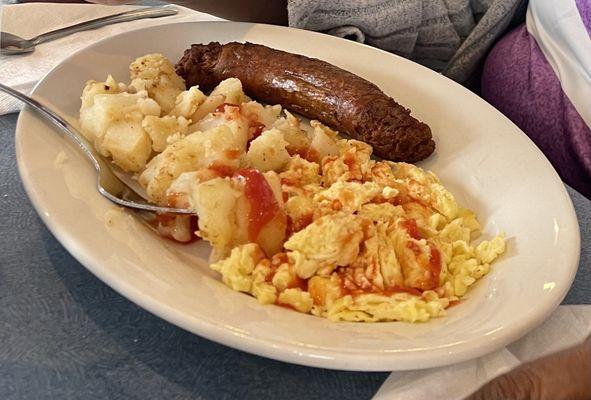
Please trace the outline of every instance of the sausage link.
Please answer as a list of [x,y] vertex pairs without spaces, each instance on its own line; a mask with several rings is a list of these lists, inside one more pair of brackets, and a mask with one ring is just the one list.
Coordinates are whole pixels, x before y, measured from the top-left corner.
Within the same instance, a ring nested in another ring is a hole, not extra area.
[[374,84],[352,73],[320,60],[286,52],[255,44],[234,42],[222,45],[214,41],[206,45],[194,44],[187,50],[176,66],[177,73],[184,78],[188,86],[199,85],[202,90],[210,90],[223,80],[232,77],[240,79],[246,94],[268,104],[280,104],[289,110],[309,118],[318,120],[327,125],[356,139],[364,141],[373,146],[375,154],[383,158],[395,161],[416,162],[429,156],[435,148],[430,128],[410,115],[410,111],[385,94]]

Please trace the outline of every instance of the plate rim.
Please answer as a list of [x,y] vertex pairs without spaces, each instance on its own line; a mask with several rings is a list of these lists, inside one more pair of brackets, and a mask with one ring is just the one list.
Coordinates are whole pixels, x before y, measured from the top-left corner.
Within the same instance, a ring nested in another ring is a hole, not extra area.
[[[392,371],[384,365],[400,363],[395,370],[412,370],[454,364],[491,353],[522,337],[543,323],[564,299],[574,280],[580,259],[580,236],[578,220],[570,197],[563,182],[545,156],[521,129],[495,108],[496,113],[529,139],[530,143],[548,163],[566,201],[564,205],[569,211],[569,224],[577,228],[569,231],[575,249],[567,285],[555,294],[552,302],[547,302],[541,310],[536,307],[534,312],[510,327],[488,335],[485,341],[476,338],[447,346],[447,353],[453,362],[440,357],[438,362],[433,362],[428,350],[403,351],[399,352],[360,354],[352,352],[339,353],[316,346],[295,345],[291,342],[260,339],[252,335],[244,335],[210,322],[190,317],[138,290],[124,280],[118,280],[101,270],[100,265],[80,249],[74,236],[60,229],[59,223],[48,216],[47,211],[27,176],[29,172],[23,158],[20,136],[28,118],[41,118],[26,105],[19,114],[15,131],[15,150],[18,171],[24,188],[35,210],[49,230],[71,255],[95,276],[121,295],[144,309],[173,324],[197,335],[248,353],[294,364],[338,370],[361,371]],[[291,30],[336,41],[347,40],[321,33],[274,25],[224,21],[195,21],[191,22],[174,22],[131,30],[104,38],[71,54],[54,67],[38,81],[31,92],[32,96],[60,66],[79,54],[121,36],[134,32],[157,29],[173,25],[211,25],[232,24],[247,27],[263,26],[268,29]],[[351,44],[371,49],[436,74],[437,73],[419,64],[381,49],[360,43],[347,41]],[[447,78],[448,83],[453,84],[470,93],[473,99],[481,101],[492,107],[488,102],[451,79]],[[481,343],[467,348],[458,348],[462,343]],[[428,367],[418,367],[414,364],[428,364]],[[393,353],[398,357],[393,359]]]

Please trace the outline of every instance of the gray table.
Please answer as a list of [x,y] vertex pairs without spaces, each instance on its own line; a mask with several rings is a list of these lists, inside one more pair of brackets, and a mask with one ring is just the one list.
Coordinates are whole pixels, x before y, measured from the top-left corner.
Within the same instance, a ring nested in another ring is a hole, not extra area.
[[[92,275],[65,250],[45,227],[28,201],[17,174],[14,154],[14,132],[17,115],[0,116],[0,311],[0,399],[234,399],[369,399],[375,393],[388,374],[343,372],[296,366],[243,353],[196,336],[161,320],[122,297]],[[568,304],[591,304],[591,202],[571,190],[580,219],[584,248],[576,281],[564,302]]]

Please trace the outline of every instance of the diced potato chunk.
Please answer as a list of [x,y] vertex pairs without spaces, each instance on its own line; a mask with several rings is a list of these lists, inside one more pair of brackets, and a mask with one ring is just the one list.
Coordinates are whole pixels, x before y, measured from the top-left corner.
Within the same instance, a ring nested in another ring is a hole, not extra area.
[[339,154],[339,149],[337,144],[338,136],[337,132],[336,132],[317,121],[312,120],[310,124],[314,128],[311,146],[312,151],[318,154],[318,159],[321,160],[326,156],[332,155],[333,156]]
[[278,211],[274,217],[266,225],[261,228],[256,241],[267,254],[270,255],[277,253],[281,250],[286,237],[287,219],[286,213],[284,211],[284,204],[281,187],[281,181],[278,175],[274,171],[270,171],[263,174],[273,193],[276,202],[278,206]]
[[286,148],[288,144],[284,139],[280,131],[276,129],[272,129],[262,133],[259,137],[253,140],[250,145],[247,155],[247,160],[251,166],[262,171],[281,171],[286,167],[290,160],[290,156]]
[[241,104],[241,113],[250,121],[256,122],[261,124],[268,128],[272,127],[276,122],[281,112],[281,105],[275,105],[272,106],[268,105],[264,106],[256,101],[250,101],[245,103]]
[[200,169],[202,170],[186,172],[179,175],[179,177],[175,179],[166,191],[168,205],[174,207],[195,209],[195,206],[192,202],[192,198],[191,194],[193,190],[194,185],[213,179],[218,178],[219,174],[215,171],[210,169]]
[[140,184],[144,185],[150,199],[160,204],[166,204],[166,191],[174,179],[184,172],[194,171],[204,168],[212,167],[214,162],[216,167],[223,167],[230,170],[236,170],[239,165],[239,160],[234,154],[240,154],[243,150],[242,144],[227,126],[223,125],[205,132],[195,132],[172,144],[150,161],[139,179]]
[[223,258],[229,253],[232,248],[233,242],[233,234],[236,229],[235,214],[236,199],[241,195],[240,191],[234,188],[230,179],[217,178],[195,185],[192,194],[192,202],[198,215],[199,235],[210,242],[214,249],[214,253],[211,257],[215,260]]
[[156,117],[160,116],[161,112],[161,108],[159,104],[154,100],[150,98],[146,98],[139,101],[138,104],[139,109],[142,114],[147,115],[156,116]]
[[139,113],[138,102],[144,98],[139,94],[118,93],[116,94],[95,94],[92,105],[81,113],[80,118],[81,129],[87,138],[94,140],[97,148],[103,155],[107,156],[108,154],[102,145],[103,137],[111,124],[126,119],[129,114],[135,113]]
[[247,199],[244,189],[244,184],[242,180],[234,178],[235,186],[239,191],[240,195],[236,200],[236,226],[233,232],[233,245],[248,243],[253,241],[260,245],[266,254],[271,255],[280,251],[286,236],[287,220],[286,214],[283,210],[283,202],[280,177],[274,172],[270,171],[262,174],[272,192],[273,199],[263,199],[266,201],[275,201],[278,206],[278,212],[274,215],[272,219],[262,226],[256,239],[249,236],[250,221],[249,214],[251,211],[251,199]]
[[228,126],[236,138],[242,145],[245,149],[248,139],[249,121],[241,115],[239,107],[233,106],[227,106],[223,112],[215,112],[207,115],[195,124],[189,126],[189,132],[201,131],[204,132],[223,125]]
[[[194,125],[209,114],[214,112],[216,109],[218,107],[225,102],[225,95],[209,95],[204,101],[198,108],[192,116],[191,120]],[[199,129],[190,129],[190,131],[194,131]]]
[[88,81],[85,86],[81,98],[81,110],[86,109],[90,107],[94,104],[94,96],[98,94],[115,94],[120,92],[118,83],[114,79],[110,74],[104,82],[97,82],[93,80]]
[[228,78],[219,83],[210,94],[210,96],[214,96],[221,95],[225,96],[225,102],[238,105],[246,101],[246,97],[244,93],[242,88],[242,84],[240,80],[236,78]]
[[171,62],[160,54],[149,54],[136,59],[130,66],[130,72],[132,80],[132,86],[137,87],[142,85],[137,80],[142,82],[150,97],[154,99],[161,106],[164,113],[167,113],[175,107],[175,102],[178,95],[185,90],[185,84],[181,77],[177,75]]
[[183,136],[187,133],[189,121],[183,117],[165,116],[166,117],[146,116],[142,122],[142,126],[152,140],[152,147],[154,151],[159,152],[164,151],[168,144],[167,139],[174,135],[178,135]]
[[197,110],[206,98],[205,94],[199,90],[197,86],[190,87],[190,89],[179,94],[176,99],[174,108],[170,111],[168,115],[173,116],[181,116],[187,119],[192,119]]
[[297,118],[287,111],[285,111],[285,117],[277,119],[273,125],[273,127],[278,129],[282,133],[285,140],[288,144],[286,148],[290,154],[298,154],[302,156],[306,156],[311,155],[309,149],[310,149],[311,141],[306,132],[301,127],[299,119]]
[[143,116],[139,113],[134,113],[123,119],[111,124],[105,133],[102,146],[107,151],[111,154],[114,163],[126,171],[133,172],[139,171],[144,168],[151,153],[152,144],[148,134],[143,130],[141,122]]

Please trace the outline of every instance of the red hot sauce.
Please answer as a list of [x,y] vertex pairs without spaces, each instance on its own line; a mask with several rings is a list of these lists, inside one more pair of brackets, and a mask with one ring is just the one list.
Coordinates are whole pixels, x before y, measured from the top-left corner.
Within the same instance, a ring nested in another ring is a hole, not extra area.
[[245,195],[250,205],[250,209],[248,214],[249,226],[249,240],[255,243],[263,227],[272,220],[280,211],[280,209],[273,192],[270,186],[262,173],[255,169],[251,168],[248,168],[237,171],[234,175],[243,179],[245,186]]

